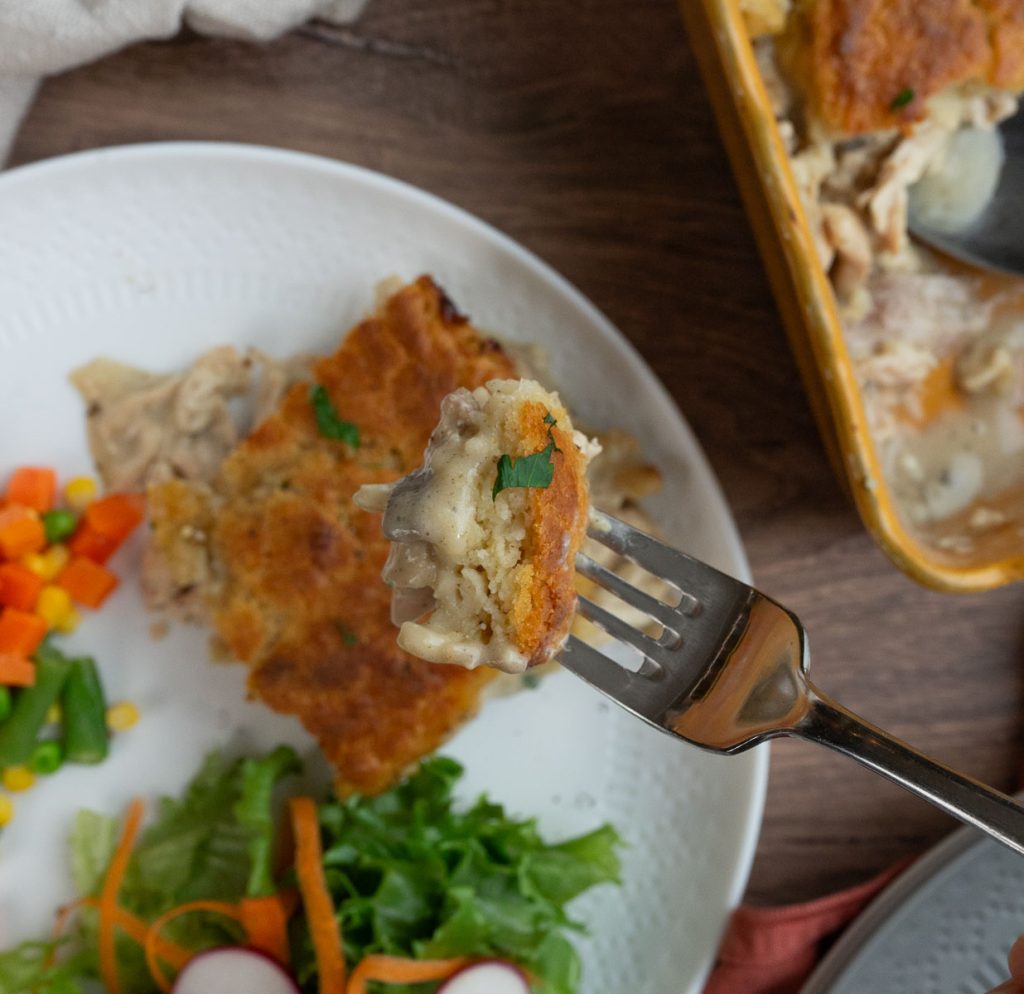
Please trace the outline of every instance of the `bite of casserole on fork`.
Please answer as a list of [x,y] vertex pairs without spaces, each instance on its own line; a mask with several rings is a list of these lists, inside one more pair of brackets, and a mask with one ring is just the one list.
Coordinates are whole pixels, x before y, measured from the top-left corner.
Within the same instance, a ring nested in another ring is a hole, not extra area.
[[425,660],[473,668],[485,664],[514,674],[554,658],[567,639],[576,609],[575,557],[585,537],[589,510],[587,464],[600,447],[574,428],[558,396],[531,380],[494,380],[474,390],[459,389],[445,398],[421,468],[392,484],[362,486],[355,499],[364,510],[383,513],[383,530],[393,544],[382,576],[392,587],[392,619],[400,628],[398,643],[406,651]]

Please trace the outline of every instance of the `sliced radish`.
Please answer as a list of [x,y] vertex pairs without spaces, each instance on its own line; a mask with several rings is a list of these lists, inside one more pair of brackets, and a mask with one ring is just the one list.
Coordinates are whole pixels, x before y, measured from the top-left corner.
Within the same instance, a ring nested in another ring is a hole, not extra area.
[[178,975],[172,989],[172,994],[300,994],[297,984],[275,961],[255,950],[237,947],[213,949],[199,954],[188,962]]
[[530,994],[530,988],[525,974],[518,966],[503,960],[487,960],[476,962],[460,970],[443,983],[436,994]]

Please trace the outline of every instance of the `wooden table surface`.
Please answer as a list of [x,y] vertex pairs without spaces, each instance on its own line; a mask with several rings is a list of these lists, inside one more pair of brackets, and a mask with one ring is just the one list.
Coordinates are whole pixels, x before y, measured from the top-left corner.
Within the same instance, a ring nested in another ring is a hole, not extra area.
[[[45,83],[13,147],[13,165],[96,146],[170,139],[221,139],[290,147],[358,163],[416,184],[476,213],[538,253],[590,297],[633,342],[672,392],[705,448],[736,516],[759,585],[796,610],[810,628],[816,681],[848,706],[944,760],[1003,789],[1014,787],[1020,769],[1023,630],[1020,587],[969,597],[930,593],[908,580],[875,548],[829,469],[676,10],[669,0],[372,0],[366,15],[350,29],[311,25],[268,47],[184,35],[172,41],[145,44]],[[880,779],[811,745],[786,741],[774,747],[765,822],[747,896],[762,904],[809,898],[861,880],[905,855],[919,852],[950,831],[952,821]]]

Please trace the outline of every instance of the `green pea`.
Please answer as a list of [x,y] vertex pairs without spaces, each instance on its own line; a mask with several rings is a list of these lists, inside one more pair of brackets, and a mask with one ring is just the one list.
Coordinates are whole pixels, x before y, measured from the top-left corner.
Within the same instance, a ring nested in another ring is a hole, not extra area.
[[29,765],[33,772],[43,775],[52,774],[63,765],[64,757],[63,750],[60,743],[55,740],[45,740],[36,744],[30,756]]
[[43,513],[42,518],[47,543],[54,543],[59,542],[71,536],[77,528],[78,518],[73,512],[66,510],[54,510]]

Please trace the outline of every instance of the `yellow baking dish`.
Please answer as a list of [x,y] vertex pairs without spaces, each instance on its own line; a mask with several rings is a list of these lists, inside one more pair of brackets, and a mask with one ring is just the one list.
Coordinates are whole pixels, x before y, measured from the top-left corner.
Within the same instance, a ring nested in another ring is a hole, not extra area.
[[831,458],[850,491],[865,524],[892,560],[917,581],[938,589],[957,592],[980,591],[1024,578],[1024,496],[1007,502],[1013,519],[988,540],[979,542],[969,558],[945,551],[936,536],[912,530],[902,519],[883,474],[846,344],[833,291],[815,248],[813,238],[737,0],[680,0],[681,10],[790,341]]

